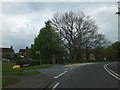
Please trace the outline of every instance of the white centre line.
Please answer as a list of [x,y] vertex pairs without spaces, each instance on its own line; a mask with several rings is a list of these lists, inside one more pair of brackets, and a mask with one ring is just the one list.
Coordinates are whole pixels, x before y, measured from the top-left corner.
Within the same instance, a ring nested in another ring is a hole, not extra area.
[[58,78],[67,72],[67,71],[62,72],[64,73],[59,74],[59,75],[54,77],[55,79]]
[[59,85],[59,83],[58,81],[52,89],[53,90]]

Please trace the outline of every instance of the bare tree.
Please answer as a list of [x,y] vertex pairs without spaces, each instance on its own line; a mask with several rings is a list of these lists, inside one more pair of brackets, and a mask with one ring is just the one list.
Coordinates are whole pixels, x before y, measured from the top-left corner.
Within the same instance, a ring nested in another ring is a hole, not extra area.
[[102,41],[103,39],[100,40],[99,36],[102,35],[97,33],[98,28],[96,24],[95,23],[95,22],[91,17],[87,16],[82,12],[76,12],[70,11],[62,14],[58,13],[57,12],[54,16],[52,20],[52,25],[53,29],[57,31],[60,35],[64,45],[69,52],[72,60],[75,62],[76,62],[77,52],[77,50],[83,47],[87,48],[92,47],[96,45]]

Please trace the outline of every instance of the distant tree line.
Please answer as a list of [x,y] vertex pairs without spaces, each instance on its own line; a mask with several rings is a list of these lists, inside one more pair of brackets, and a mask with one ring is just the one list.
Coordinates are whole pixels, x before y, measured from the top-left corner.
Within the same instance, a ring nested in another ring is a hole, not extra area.
[[[91,17],[86,15],[82,12],[78,12],[70,11],[69,12],[61,13],[56,13],[50,21],[49,19],[46,23],[45,21],[45,27],[43,27],[40,31],[38,35],[34,40],[34,44],[31,45],[30,52],[30,56],[35,59],[39,59],[41,57],[43,63],[51,63],[52,60],[50,59],[54,58],[54,54],[58,64],[59,63],[72,62],[72,63],[90,61],[97,61],[112,60],[116,60],[120,59],[120,42],[116,42],[112,44],[107,40],[103,34],[99,33],[98,32],[98,27],[95,22]],[[39,56],[36,52],[36,51],[40,51]]]

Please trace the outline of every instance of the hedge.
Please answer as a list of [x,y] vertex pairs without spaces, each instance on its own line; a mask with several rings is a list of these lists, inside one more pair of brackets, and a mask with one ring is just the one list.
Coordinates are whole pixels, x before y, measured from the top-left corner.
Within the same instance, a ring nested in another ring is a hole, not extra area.
[[16,65],[20,65],[22,68],[25,64],[29,64],[29,66],[31,66],[40,65],[40,61],[36,60],[32,61],[29,61],[25,59],[21,59],[23,60],[16,61]]

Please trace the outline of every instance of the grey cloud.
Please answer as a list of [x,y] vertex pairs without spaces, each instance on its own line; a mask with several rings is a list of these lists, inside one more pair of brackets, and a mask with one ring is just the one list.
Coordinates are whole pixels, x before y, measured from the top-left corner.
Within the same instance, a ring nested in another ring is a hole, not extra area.
[[[94,3],[92,2],[20,2],[18,3],[14,2],[4,3],[6,2],[2,3],[2,13],[11,14],[13,15],[18,14],[30,13],[40,11],[44,11],[45,9],[52,10],[56,10],[54,11],[60,10],[64,11],[64,10],[68,9],[66,10],[71,9],[76,9],[78,6],[78,9],[84,9],[88,8],[87,9],[90,7],[91,8],[93,7],[95,9],[94,7],[97,6],[97,7],[105,4],[105,3],[95,2]],[[110,3],[106,3],[107,6],[107,4],[108,4]]]
[[70,1],[66,0],[19,0],[21,1],[15,0],[2,0],[2,2],[117,2],[119,0],[68,0]]
[[19,52],[17,51],[21,48],[26,48],[24,47],[29,46],[30,48],[30,46],[33,42],[34,36],[34,32],[30,33],[26,33],[21,30],[22,31],[17,32],[13,32],[9,31],[6,33],[7,32],[3,32],[3,38],[2,36],[3,41],[2,42],[3,46],[11,47],[9,46],[13,45],[14,46],[15,52]]
[[39,11],[43,10],[42,11],[46,8],[48,7],[45,7],[45,3],[41,3],[37,2],[39,3],[35,2],[22,2],[16,3],[17,2],[12,2],[6,3],[5,1],[2,5],[2,13],[8,14],[11,15],[11,14],[14,15],[19,14],[17,15],[22,14],[23,14],[35,12]]
[[[81,2],[75,2],[67,3],[63,2],[59,3],[58,2],[54,3],[52,2],[48,3],[42,2],[28,2],[22,3],[24,2],[19,3],[14,3],[3,3],[2,6],[2,13],[4,17],[2,21],[3,23],[3,32],[4,30],[2,41],[3,39],[3,46],[7,46],[8,47],[12,44],[17,52],[20,48],[25,48],[26,46],[30,46],[31,43],[33,43],[34,38],[38,33],[41,27],[42,28],[44,26],[44,22],[49,19],[51,19],[53,14],[57,12],[63,12],[71,10],[76,11],[81,10],[85,12],[85,14],[90,15],[95,20],[97,24],[100,28],[100,31],[104,31],[105,36],[110,40],[113,42],[117,40],[117,35],[115,34],[119,33],[117,31],[117,21],[116,17],[114,13],[116,12],[112,7],[113,4],[116,5],[116,3],[101,3],[95,2],[97,3]],[[112,8],[107,10],[110,10],[108,11],[99,11],[100,9],[101,8],[105,6],[107,6],[107,8]],[[23,19],[25,18],[26,20]]]

